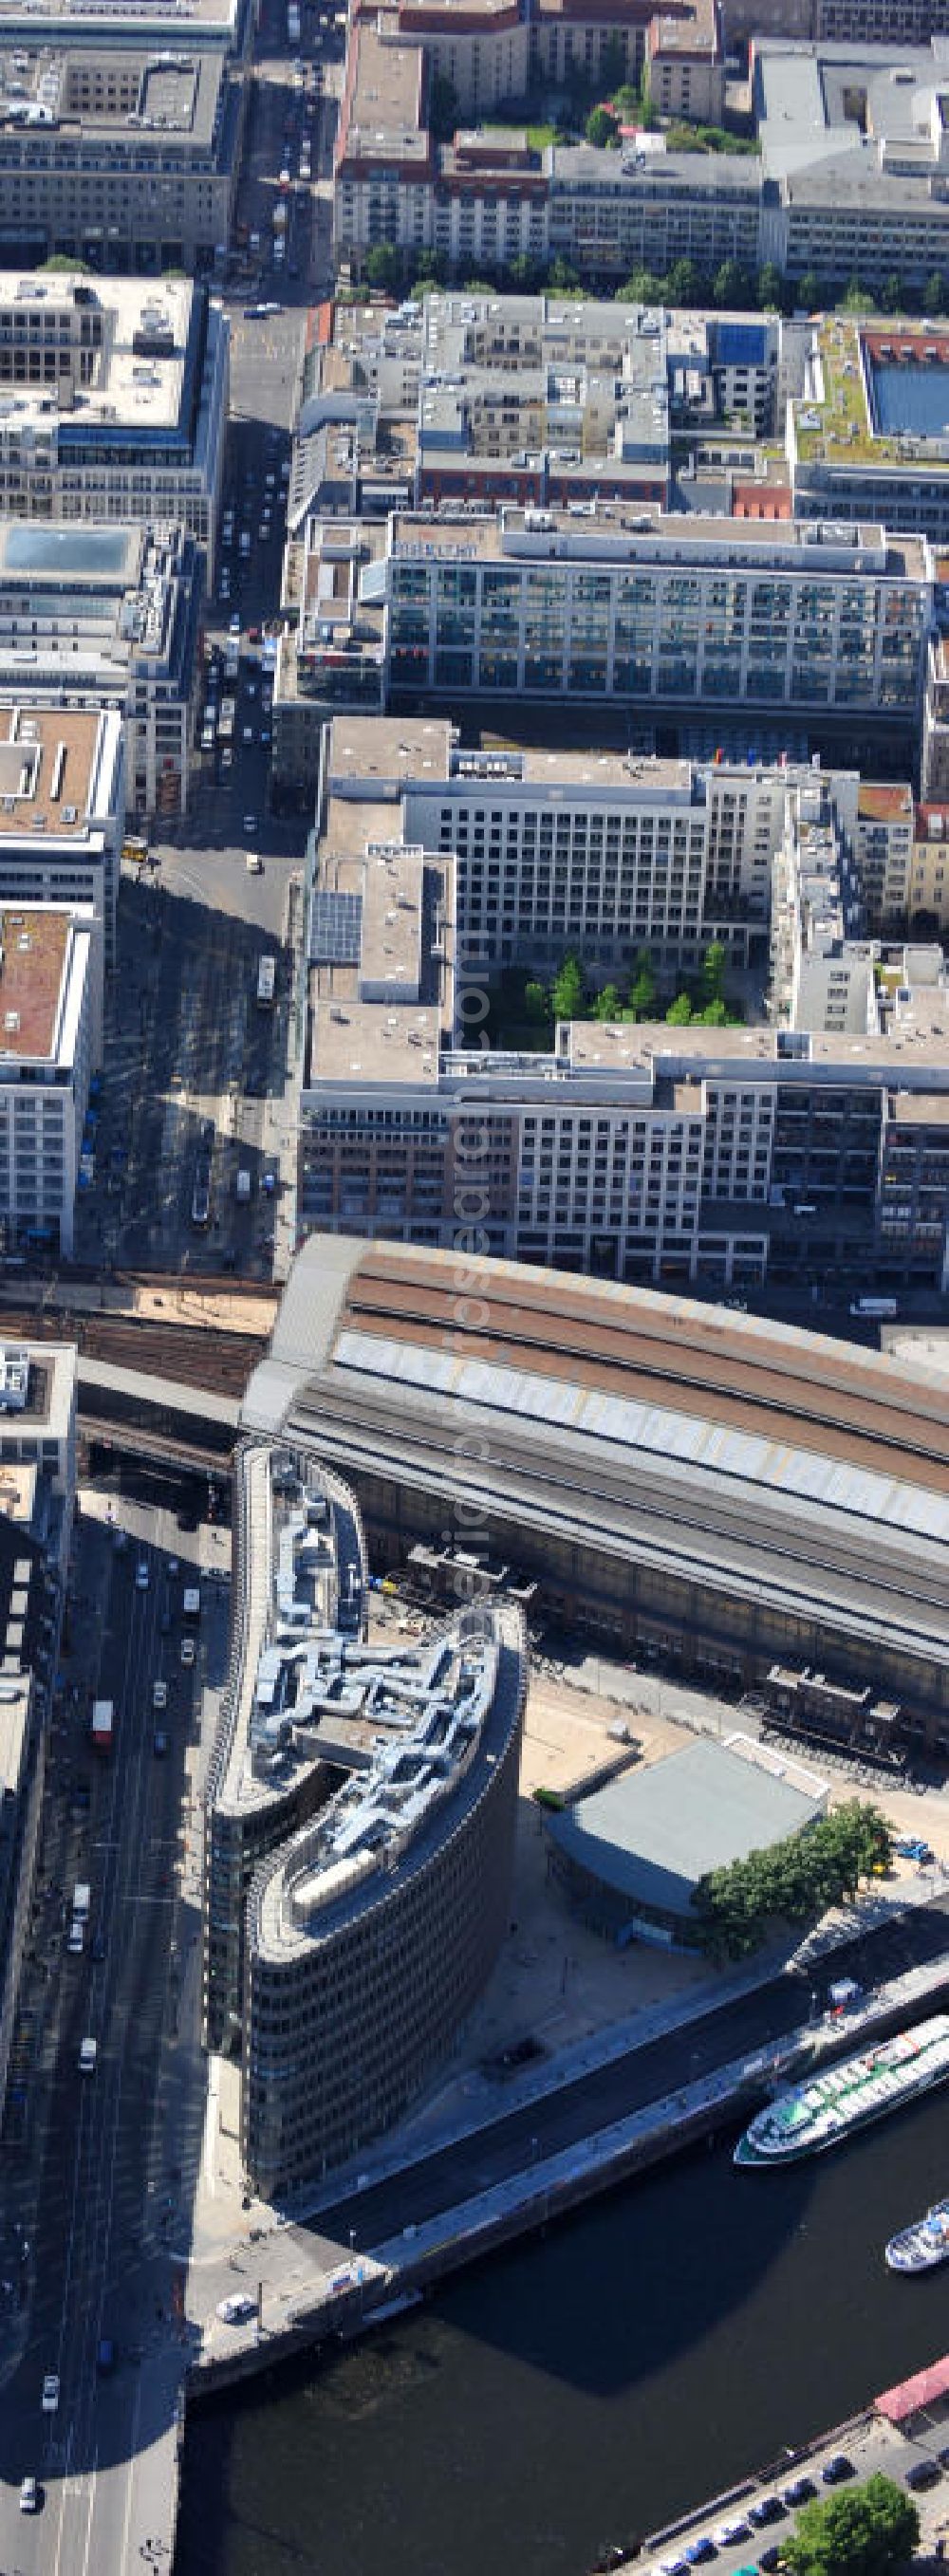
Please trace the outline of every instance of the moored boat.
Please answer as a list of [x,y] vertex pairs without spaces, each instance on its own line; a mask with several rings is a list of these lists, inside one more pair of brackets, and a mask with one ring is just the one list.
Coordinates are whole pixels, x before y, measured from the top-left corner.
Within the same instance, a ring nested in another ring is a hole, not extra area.
[[949,2198],[933,2205],[925,2216],[895,2234],[885,2246],[885,2262],[891,2270],[903,2273],[916,2273],[932,2269],[949,2259]]
[[860,2129],[902,2107],[949,2078],[949,2016],[935,2016],[880,2043],[867,2043],[859,2052],[814,2075],[799,2086],[780,2093],[752,2121],[735,2149],[735,2163],[744,2166],[772,2166],[830,2149]]

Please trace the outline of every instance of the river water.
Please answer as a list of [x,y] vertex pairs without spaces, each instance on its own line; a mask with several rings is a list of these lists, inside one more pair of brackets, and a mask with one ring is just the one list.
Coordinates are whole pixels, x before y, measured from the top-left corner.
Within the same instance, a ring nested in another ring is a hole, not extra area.
[[885,2387],[949,2349],[949,2267],[914,2282],[892,2278],[882,2264],[885,2237],[949,2190],[949,2103],[941,2094],[836,2153],[775,2175],[735,2171],[727,2143],[662,2168],[512,2252],[479,2267],[360,2346],[217,2402],[188,2420],[176,2576],[496,2576],[585,2576],[605,2544],[643,2534],[809,2435],[840,2421]]

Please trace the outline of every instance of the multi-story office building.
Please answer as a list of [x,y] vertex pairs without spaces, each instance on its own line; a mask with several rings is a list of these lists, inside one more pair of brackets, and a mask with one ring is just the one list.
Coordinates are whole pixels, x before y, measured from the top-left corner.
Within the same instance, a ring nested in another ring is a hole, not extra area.
[[45,1245],[68,1259],[73,1251],[74,1205],[90,1077],[101,1057],[103,967],[101,938],[90,908],[7,907],[0,911],[0,1223],[7,1252]]
[[673,314],[617,303],[547,297],[433,292],[396,309],[340,306],[330,343],[315,339],[306,353],[288,506],[290,528],[299,531],[311,513],[379,514],[389,508],[442,502],[490,506],[501,500],[540,505],[615,499],[670,504],[673,433],[692,428],[703,433],[738,419],[760,436],[772,435],[784,416],[779,393],[791,376],[790,351],[798,335],[776,317],[687,312]]
[[[859,782],[855,774],[557,755],[462,752],[443,725],[338,719],[328,734],[309,929],[298,1202],[299,1225],[448,1246],[457,1240],[460,1211],[485,1251],[631,1279],[760,1282],[767,1276],[901,1277],[939,1286],[947,1274],[949,1197],[939,1239],[884,1227],[882,1132],[886,1097],[909,1089],[923,1124],[936,1122],[949,1087],[949,994],[936,952],[904,952],[891,964],[865,935],[861,908]],[[589,1021],[559,1028],[549,1052],[475,1051],[472,1005],[507,966],[546,972],[573,946],[595,982],[631,977],[645,948],[668,992],[716,937],[736,962],[763,957],[770,924],[775,945],[773,1000],[778,1028],[676,1030]]]
[[522,1623],[516,1609],[463,1611],[424,1646],[378,1652],[365,1642],[366,1567],[358,1511],[347,1490],[318,1467],[311,1447],[253,1443],[237,1456],[234,1651],[209,1784],[205,1845],[205,2034],[208,2045],[241,2055],[241,2153],[248,2182],[267,2198],[313,2181],[395,2120],[452,2043],[492,1964],[508,1917],[526,1664]]
[[153,284],[0,274],[0,516],[180,524],[213,556],[228,401],[228,324],[204,290],[181,278]]
[[68,1566],[76,1487],[76,1349],[43,1343],[37,1346],[0,1346],[0,1660],[4,1687],[0,1704],[0,1790],[3,1824],[0,1840],[0,2112],[8,2137],[18,2133],[13,2107],[5,2102],[20,1976],[32,1902],[47,1739],[50,1686],[57,1667],[61,1612]]
[[812,326],[801,392],[786,408],[786,443],[795,517],[863,520],[870,512],[888,524],[924,533],[936,546],[949,540],[949,441],[946,436],[949,333],[937,324],[898,320],[870,324],[834,314]]
[[949,270],[949,127],[945,73],[939,46],[884,48],[864,44],[848,33],[848,41],[810,46],[765,39],[754,45],[754,104],[761,144],[762,199],[759,256],[776,263],[792,282],[810,276],[838,289],[854,276],[873,293],[896,274],[910,288],[921,289],[934,271]]
[[581,512],[503,508],[494,517],[392,514],[384,526],[330,521],[310,526],[293,565],[297,628],[292,650],[281,663],[274,697],[281,763],[296,726],[311,755],[317,724],[337,707],[374,709],[426,695],[458,706],[470,698],[626,705],[643,717],[689,728],[704,713],[727,744],[731,728],[794,719],[798,737],[819,748],[841,742],[875,767],[885,746],[910,766],[919,726],[933,595],[933,562],[926,539],[893,537],[879,527],[831,527],[650,514],[604,503]]
[[91,906],[107,965],[114,963],[117,895],[124,821],[125,776],[122,719],[114,709],[77,708],[57,709],[46,703],[24,702],[0,709],[0,904]]
[[0,522],[0,707],[115,708],[123,717],[125,786],[128,808],[138,816],[179,813],[186,807],[199,629],[201,555],[182,529]]
[[229,236],[243,112],[243,84],[231,77],[222,45],[205,42],[192,20],[176,34],[175,48],[113,42],[111,25],[73,19],[65,36],[54,38],[29,23],[0,36],[0,261],[6,268],[53,255],[79,259],[94,269],[152,274],[176,267],[200,275],[225,258]]

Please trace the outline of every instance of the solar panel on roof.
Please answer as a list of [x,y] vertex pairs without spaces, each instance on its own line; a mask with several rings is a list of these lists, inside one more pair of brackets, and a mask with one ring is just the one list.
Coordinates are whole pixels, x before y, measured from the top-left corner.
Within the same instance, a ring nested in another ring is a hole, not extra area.
[[350,965],[358,965],[361,951],[362,896],[358,894],[316,890],[314,894],[311,921],[310,955],[312,963]]

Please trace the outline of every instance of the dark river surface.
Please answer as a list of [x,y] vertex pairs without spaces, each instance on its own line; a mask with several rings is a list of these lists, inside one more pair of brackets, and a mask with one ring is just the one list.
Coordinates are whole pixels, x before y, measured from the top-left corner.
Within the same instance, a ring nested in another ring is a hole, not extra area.
[[727,2143],[661,2168],[549,2232],[468,2273],[361,2345],[191,2414],[186,2440],[175,2576],[343,2576],[584,2576],[605,2544],[643,2534],[814,2432],[832,2427],[893,2382],[949,2350],[949,2266],[917,2281],[893,2278],[882,2263],[886,2236],[949,2191],[949,2095],[938,2094],[833,2154],[773,2174],[735,2171]]

